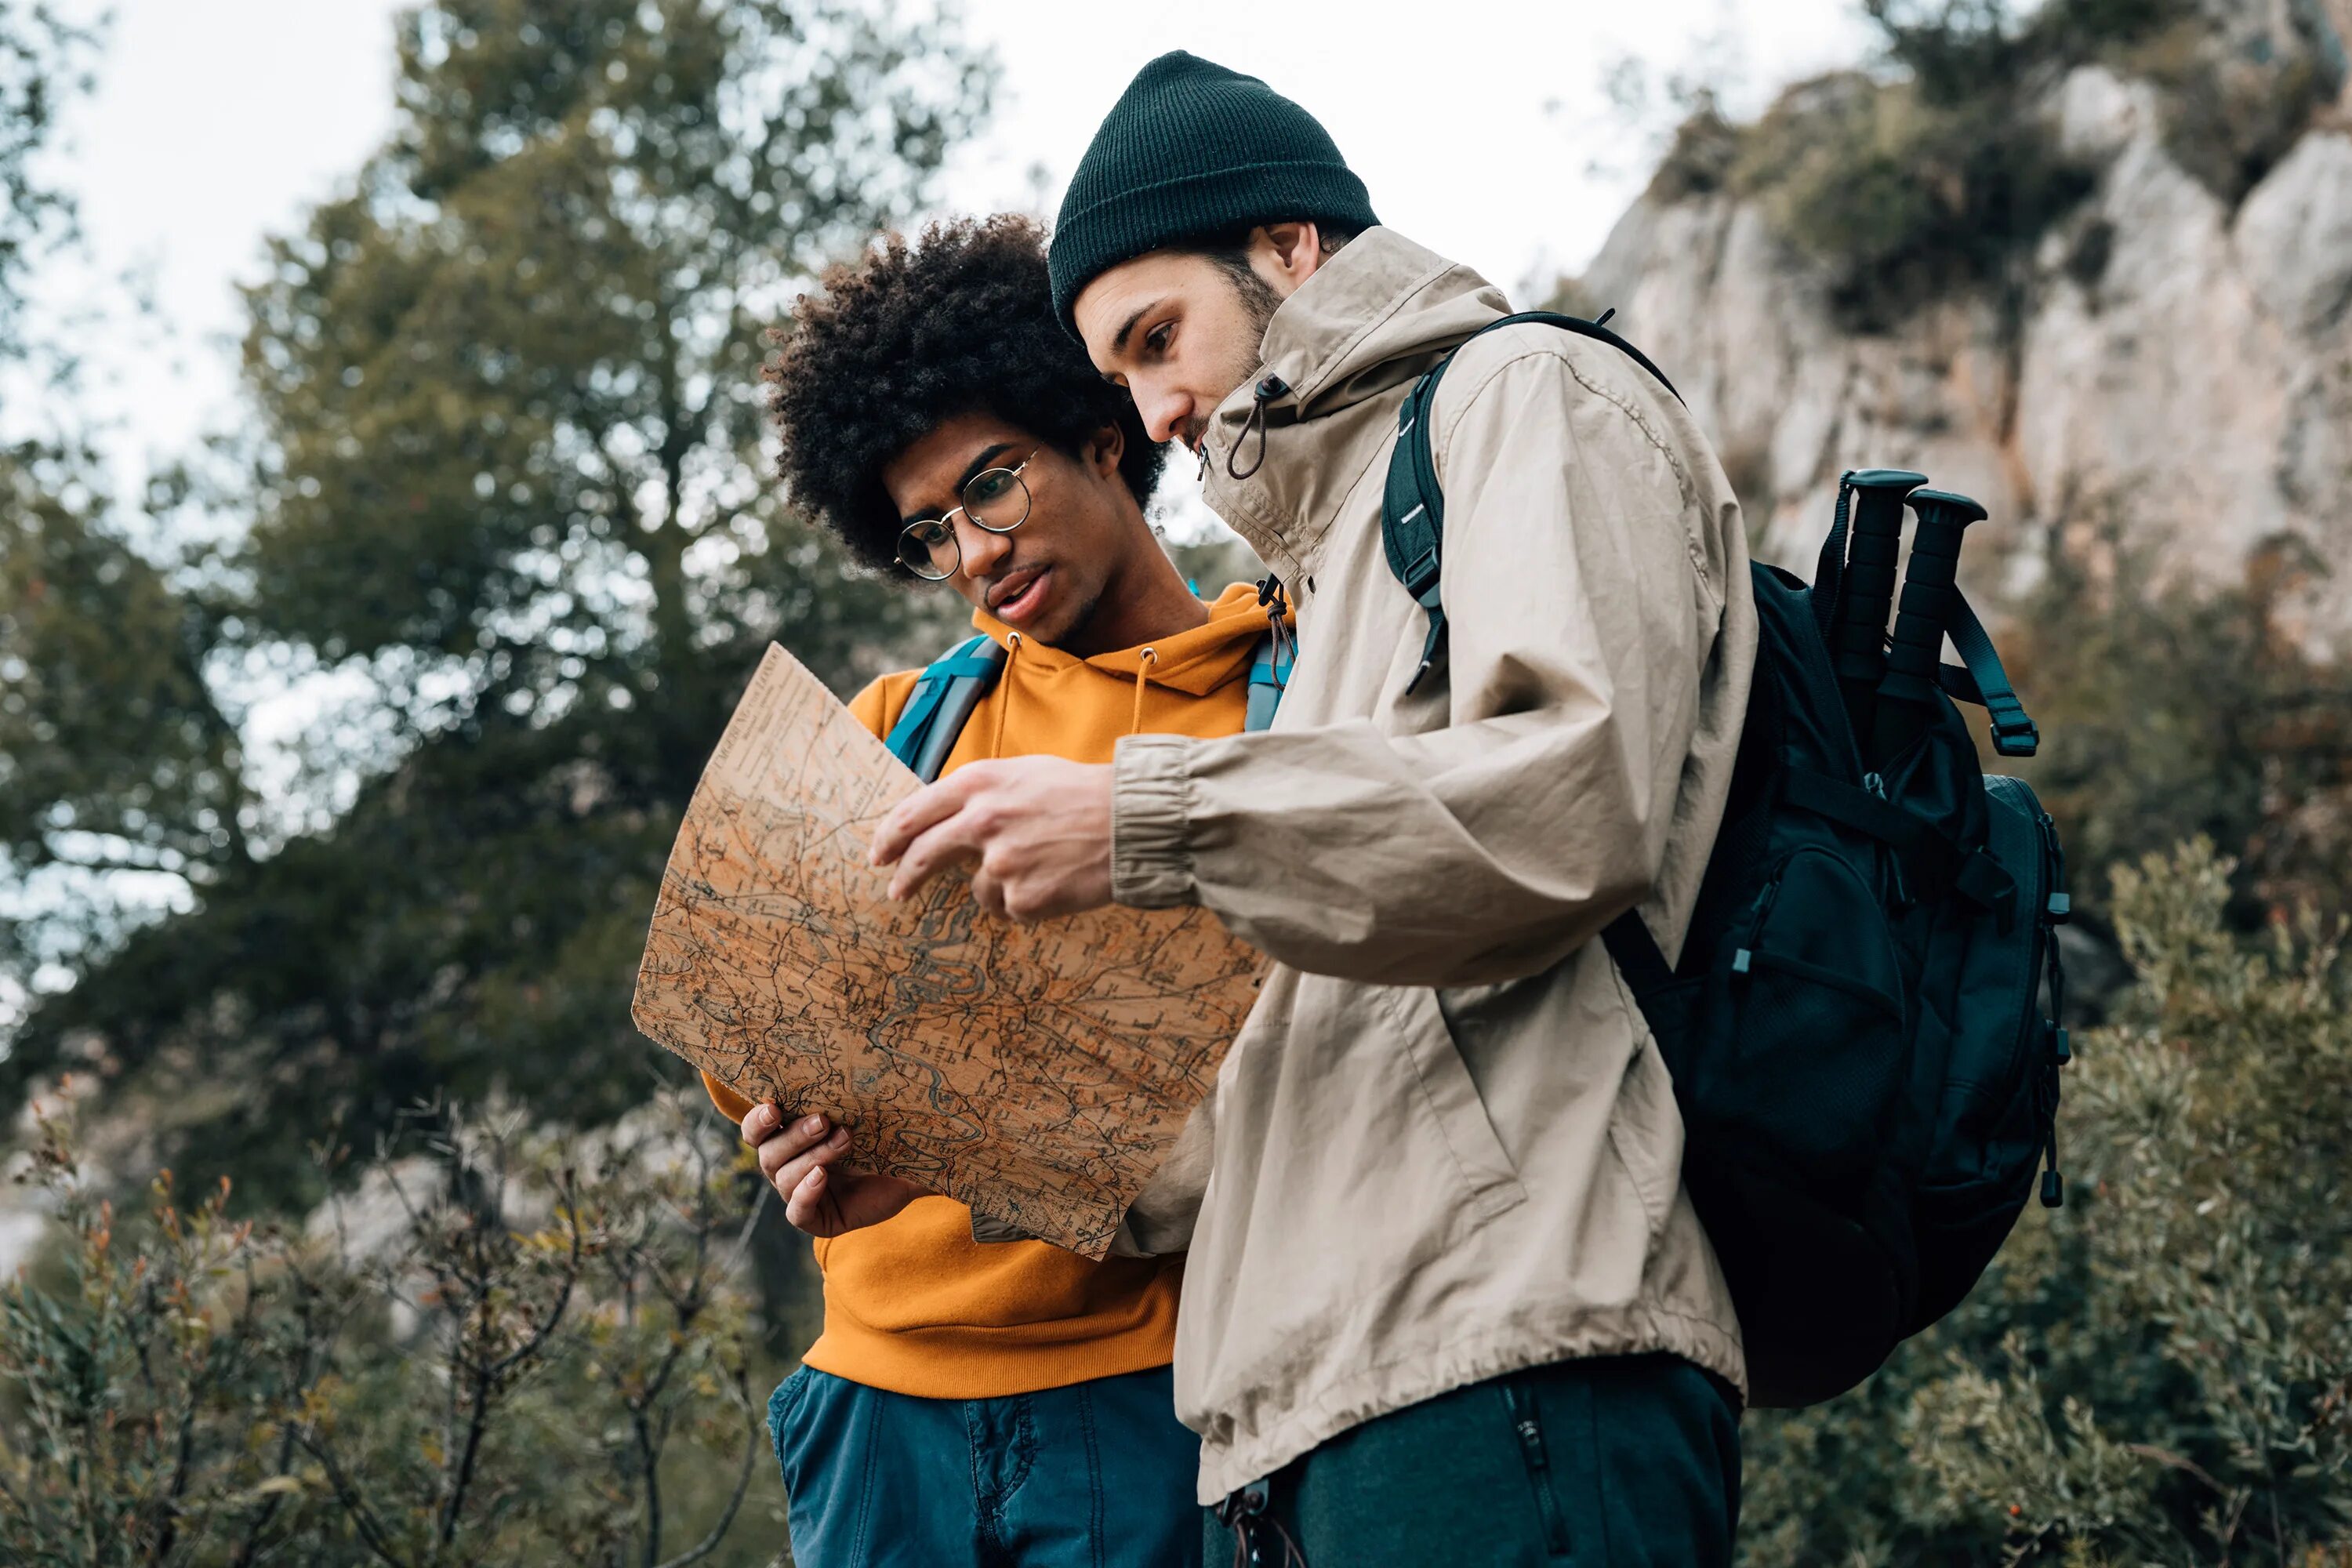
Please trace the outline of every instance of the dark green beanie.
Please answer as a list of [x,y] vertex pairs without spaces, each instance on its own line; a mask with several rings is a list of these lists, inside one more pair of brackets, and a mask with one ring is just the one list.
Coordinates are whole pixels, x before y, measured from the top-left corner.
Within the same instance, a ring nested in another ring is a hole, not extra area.
[[1163,55],[1144,66],[1112,109],[1084,155],[1064,198],[1049,247],[1049,270],[1055,310],[1074,337],[1074,301],[1090,281],[1112,267],[1175,241],[1218,237],[1265,223],[1308,220],[1358,233],[1378,225],[1365,187],[1316,118],[1260,81],[1180,50]]

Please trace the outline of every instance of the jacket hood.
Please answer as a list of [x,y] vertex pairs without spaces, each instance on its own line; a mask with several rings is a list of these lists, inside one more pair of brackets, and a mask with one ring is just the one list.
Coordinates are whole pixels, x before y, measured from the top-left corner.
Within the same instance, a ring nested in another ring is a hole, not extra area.
[[[1131,682],[1145,665],[1144,649],[1153,651],[1147,676],[1150,685],[1203,697],[1230,681],[1247,679],[1254,649],[1269,626],[1266,612],[1251,584],[1232,584],[1210,605],[1210,618],[1205,624],[1149,643],[1082,658],[1024,636],[1016,657],[1008,662],[1007,679],[1047,692],[1065,682],[1084,680],[1090,673]],[[1002,646],[1011,649],[1012,629],[982,609],[975,609],[971,624]]]
[[[1474,270],[1439,256],[1389,227],[1372,227],[1349,241],[1276,310],[1262,342],[1260,367],[1217,407],[1207,433],[1204,493],[1212,507],[1286,574],[1310,569],[1330,519],[1390,433],[1396,405],[1388,395],[1434,366],[1446,353],[1488,323],[1511,312],[1504,293]],[[1288,388],[1265,401],[1264,460],[1251,472],[1260,437],[1251,427],[1256,390],[1272,374]]]

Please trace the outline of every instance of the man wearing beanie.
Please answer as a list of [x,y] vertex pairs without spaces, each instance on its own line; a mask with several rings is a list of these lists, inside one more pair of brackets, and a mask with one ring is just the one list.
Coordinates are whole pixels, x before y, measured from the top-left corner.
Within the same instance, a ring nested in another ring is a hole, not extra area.
[[1213,1164],[1192,1232],[1174,1358],[1177,1412],[1200,1436],[1210,1561],[1244,1544],[1272,1563],[1294,1545],[1314,1568],[1393,1563],[1727,1564],[1737,1515],[1742,1341],[1719,1266],[1679,1181],[1683,1131],[1664,1060],[1597,932],[1636,908],[1671,962],[1682,941],[1727,793],[1755,652],[1740,510],[1710,446],[1671,391],[1616,347],[1537,323],[1489,331],[1464,348],[1440,386],[1427,429],[1445,501],[1443,647],[1385,559],[1380,514],[1402,403],[1415,379],[1509,307],[1486,280],[1378,225],[1364,185],[1313,117],[1259,81],[1178,52],[1150,63],[1111,111],[1073,178],[1048,257],[1055,308],[1102,373],[1129,387],[1154,439],[1181,439],[1202,457],[1208,500],[1276,570],[1295,599],[1302,651],[1272,730],[1219,738],[1131,735],[1105,767],[1022,758],[912,796],[877,836],[902,895],[950,863],[978,858],[1000,910],[1030,920],[1100,905],[1203,906],[1276,962],[1216,1087]]

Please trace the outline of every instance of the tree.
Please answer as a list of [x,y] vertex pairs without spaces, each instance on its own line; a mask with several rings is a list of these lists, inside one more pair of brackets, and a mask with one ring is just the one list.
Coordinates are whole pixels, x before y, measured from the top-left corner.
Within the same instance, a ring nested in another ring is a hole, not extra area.
[[175,591],[164,568],[131,547],[79,421],[77,360],[54,321],[37,331],[26,290],[36,267],[79,256],[73,193],[52,183],[42,159],[66,101],[88,89],[96,32],[67,23],[47,5],[0,0],[0,402],[21,391],[0,442],[0,864],[19,889],[0,912],[0,973],[20,987],[46,964],[108,942],[127,917],[113,894],[121,873],[177,878],[247,853],[238,808],[237,736],[198,668],[210,639],[201,606]]
[[0,0],[0,370],[22,360],[37,347],[23,321],[26,275],[45,254],[73,238],[75,212],[70,194],[47,179],[39,160],[55,132],[58,113],[67,100],[90,85],[86,64],[96,37],[90,28],[70,25],[43,0]]
[[139,931],[84,965],[73,989],[39,1002],[0,1071],[16,1087],[77,1059],[135,1090],[189,1173],[231,1171],[263,1202],[315,1198],[300,1134],[338,1105],[364,1138],[420,1096],[508,1089],[542,1115],[593,1122],[636,1104],[669,1062],[628,1026],[625,1004],[644,921],[678,814],[736,693],[771,636],[838,682],[938,637],[909,601],[861,574],[776,496],[758,456],[762,330],[784,315],[795,283],[917,200],[953,136],[985,111],[986,74],[939,26],[922,38],[824,0],[448,0],[402,17],[395,130],[348,193],[270,247],[270,276],[250,291],[245,363],[259,434],[238,501],[251,523],[234,547],[188,565],[176,584],[212,608],[197,665],[215,683],[243,660],[364,679],[364,698],[317,714],[318,757],[295,789],[246,804],[240,828],[205,868],[189,912]]

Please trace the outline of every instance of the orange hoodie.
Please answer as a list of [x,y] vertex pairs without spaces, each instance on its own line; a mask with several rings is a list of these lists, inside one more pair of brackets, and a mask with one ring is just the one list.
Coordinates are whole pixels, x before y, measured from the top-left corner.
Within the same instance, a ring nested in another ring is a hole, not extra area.
[[[1109,1258],[1097,1265],[1040,1241],[974,1243],[967,1206],[940,1195],[919,1199],[891,1221],[814,1245],[824,1279],[824,1328],[803,1359],[821,1371],[873,1387],[925,1397],[970,1399],[1024,1394],[1169,1363],[1181,1258]],[[1087,763],[1110,763],[1118,738],[1138,731],[1216,737],[1243,729],[1251,658],[1268,620],[1248,584],[1233,584],[1213,604],[1208,624],[1146,646],[1081,658],[1013,635],[986,612],[975,612],[972,624],[1009,649],[1004,673],[967,722],[942,771],[998,755],[1048,753]],[[893,727],[921,672],[910,669],[876,680],[848,705],[877,736]],[[703,1079],[717,1108],[738,1123],[753,1103],[706,1072]]]

